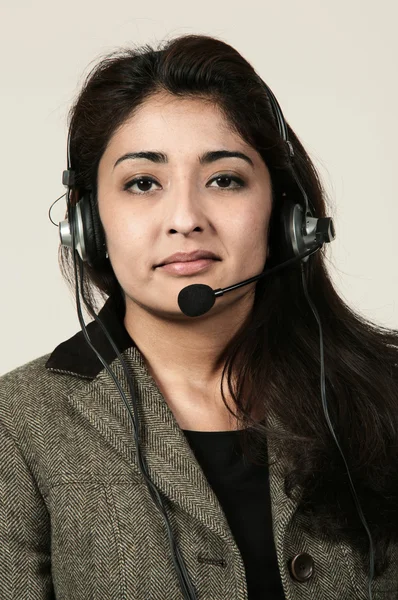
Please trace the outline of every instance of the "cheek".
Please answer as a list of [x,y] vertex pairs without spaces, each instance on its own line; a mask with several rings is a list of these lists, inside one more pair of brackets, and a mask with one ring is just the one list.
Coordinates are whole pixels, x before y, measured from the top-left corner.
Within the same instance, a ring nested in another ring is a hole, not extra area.
[[140,246],[144,237],[142,232],[147,230],[145,228],[145,223],[142,223],[142,219],[137,219],[137,215],[133,215],[128,211],[119,210],[114,205],[111,210],[108,206],[101,211],[101,219],[105,232],[108,251],[117,257],[129,252],[135,248]]
[[240,252],[246,254],[258,254],[263,252],[267,245],[267,232],[269,220],[269,215],[260,212],[254,210],[250,212],[246,211],[236,215],[229,221],[228,228],[230,234],[231,243],[237,244]]
[[152,263],[158,258],[153,256],[154,245],[153,241],[154,229],[153,219],[142,214],[143,211],[134,210],[129,202],[121,201],[114,197],[107,197],[105,193],[101,198],[100,211],[100,217],[105,232],[106,244],[111,264],[116,277],[123,289],[131,291],[131,286],[136,284],[142,286],[151,274]]

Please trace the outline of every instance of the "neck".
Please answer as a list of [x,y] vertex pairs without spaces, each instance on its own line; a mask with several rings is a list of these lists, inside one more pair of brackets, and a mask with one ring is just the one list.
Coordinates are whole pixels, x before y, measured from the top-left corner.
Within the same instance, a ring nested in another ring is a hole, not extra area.
[[165,316],[158,313],[150,312],[126,296],[126,309],[124,321],[125,328],[144,357],[150,372],[158,380],[165,384],[184,386],[188,389],[207,390],[219,385],[223,367],[222,355],[227,345],[235,336],[248,318],[254,299],[249,295],[229,305],[218,312],[212,311],[200,317],[193,318],[169,315]]

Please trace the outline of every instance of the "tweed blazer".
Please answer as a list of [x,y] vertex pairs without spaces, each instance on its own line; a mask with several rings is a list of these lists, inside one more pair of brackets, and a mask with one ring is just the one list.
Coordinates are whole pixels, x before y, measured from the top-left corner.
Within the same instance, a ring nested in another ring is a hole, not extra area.
[[[138,465],[132,422],[112,378],[89,349],[80,332],[54,351],[16,369],[0,378],[0,600],[184,600],[173,564],[163,519],[153,501]],[[174,534],[199,600],[248,600],[244,564],[224,513],[173,414],[148,371],[142,354],[124,338],[120,344],[134,381],[141,427],[141,443],[151,479],[163,495]],[[336,543],[312,533],[303,519],[295,514],[298,499],[289,499],[283,491],[283,450],[269,440],[268,446],[273,532],[280,575],[286,600],[367,600],[367,575],[355,550],[344,542]],[[398,600],[398,551],[394,546],[391,564],[387,571],[373,582],[373,600]],[[313,574],[307,581],[299,581],[292,576],[292,558],[303,553],[313,558]],[[128,386],[118,360],[109,349],[103,351],[128,395]],[[100,337],[94,321],[88,325],[93,340]],[[271,414],[268,420],[271,427],[278,427],[278,421]]]

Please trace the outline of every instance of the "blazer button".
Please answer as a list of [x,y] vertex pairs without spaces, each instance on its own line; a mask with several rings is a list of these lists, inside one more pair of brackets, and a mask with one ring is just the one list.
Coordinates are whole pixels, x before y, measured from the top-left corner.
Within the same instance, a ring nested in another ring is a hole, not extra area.
[[292,578],[299,582],[304,582],[311,578],[313,574],[314,568],[314,562],[312,557],[307,553],[300,553],[290,560],[290,569]]

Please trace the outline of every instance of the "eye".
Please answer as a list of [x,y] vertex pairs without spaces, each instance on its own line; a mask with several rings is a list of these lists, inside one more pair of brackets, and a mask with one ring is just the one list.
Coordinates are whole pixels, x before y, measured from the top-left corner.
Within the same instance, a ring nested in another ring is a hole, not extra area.
[[[227,174],[221,174],[211,180],[210,183],[214,182],[212,181],[216,181],[219,183],[225,183],[228,185],[223,185],[218,189],[237,190],[245,186],[245,183],[241,178]],[[232,181],[233,181],[238,184],[231,188],[228,184]]]
[[137,177],[130,181],[125,184],[123,188],[126,191],[130,191],[130,190],[133,186],[133,185],[137,184],[144,187],[144,189],[137,192],[138,191],[132,191],[129,193],[140,194],[144,194],[153,190],[149,189],[148,190],[148,185],[152,185],[150,184],[155,183],[157,182],[152,178],[147,176],[139,176],[141,177]]

